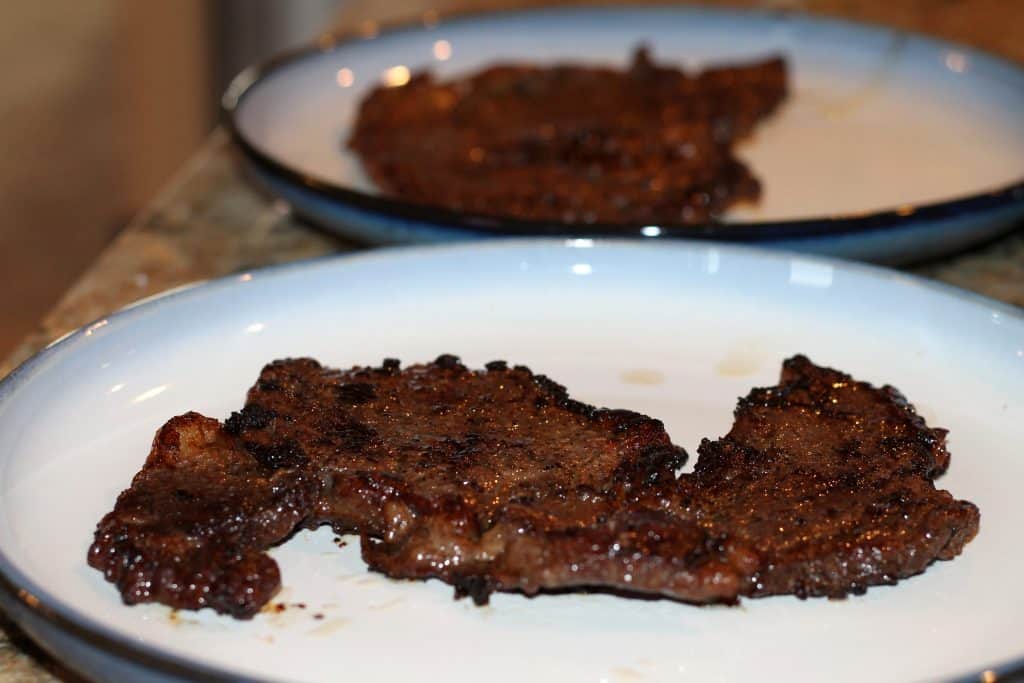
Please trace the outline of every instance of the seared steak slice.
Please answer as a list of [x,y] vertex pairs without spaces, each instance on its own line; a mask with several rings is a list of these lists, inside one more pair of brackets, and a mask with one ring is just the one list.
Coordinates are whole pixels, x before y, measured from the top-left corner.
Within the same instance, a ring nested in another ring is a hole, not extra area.
[[237,440],[223,432],[219,421],[193,413],[174,418],[158,431],[145,465],[118,499],[114,510],[100,521],[87,560],[117,586],[127,604],[156,601],[175,607],[193,609],[207,607],[242,618],[250,617],[278,591],[280,580],[277,564],[262,551],[289,536],[318,499],[319,482],[314,473],[298,468],[272,469],[238,446]]
[[401,370],[396,360],[377,368],[329,369],[310,359],[279,361],[265,367],[242,409],[221,425],[194,413],[172,420],[160,432],[145,466],[100,525],[88,559],[118,585],[127,603],[153,600],[191,609],[206,606],[244,618],[252,616],[280,585],[277,566],[262,552],[297,528],[330,524],[339,533],[360,532],[364,557],[371,567],[394,577],[443,579],[481,603],[495,590],[538,591],[586,586],[666,596],[690,602],[735,601],[737,597],[786,593],[837,596],[920,572],[930,561],[953,557],[978,529],[978,509],[934,488],[931,480],[948,465],[942,430],[930,430],[893,388],[876,389],[798,357],[787,361],[779,387],[755,390],[741,402],[733,430],[719,442],[704,441],[694,475],[674,476],[687,456],[670,442],[660,422],[636,413],[596,408],[570,399],[563,387],[520,366],[490,363],[485,371],[469,371],[451,355]]
[[876,388],[837,371],[816,366],[805,357],[797,356],[784,362],[780,386],[755,390],[738,405],[732,430],[717,442],[702,442],[688,500],[704,527],[749,545],[762,560],[742,592],[751,596],[791,593],[800,596],[837,596],[862,592],[869,585],[890,584],[924,570],[933,560],[954,558],[979,529],[979,510],[971,503],[954,499],[947,491],[937,490],[931,480],[945,471],[950,459],[945,447],[946,429],[930,429],[895,387]]
[[[570,399],[562,386],[525,368],[491,362],[486,371],[471,372],[450,355],[400,371],[397,362],[341,372],[304,359],[272,363],[264,369],[244,408],[220,425],[195,414],[173,419],[160,433],[144,469],[99,526],[89,559],[119,586],[127,602],[154,600],[185,608],[210,607],[242,617],[252,616],[280,584],[276,565],[261,552],[297,528],[331,524],[338,533],[361,532],[367,561],[393,576],[443,578],[483,601],[494,588],[535,591],[558,586],[603,585],[652,591],[695,601],[733,599],[739,579],[722,544],[710,541],[695,523],[682,523],[648,511],[629,512],[631,501],[672,483],[686,453],[672,445],[659,421],[627,411],[600,410]],[[635,558],[658,546],[664,559],[641,566]]]
[[[697,524],[663,517],[634,504],[637,499],[671,487],[686,454],[671,444],[661,422],[629,411],[603,410],[570,399],[563,387],[526,369],[495,362],[482,372],[469,371],[454,356],[443,356],[433,363],[400,371],[396,364],[339,373],[308,360],[274,363],[265,368],[238,421],[250,413],[270,417],[268,422],[237,432],[246,445],[272,448],[280,442],[300,444],[323,478],[324,491],[310,524],[330,523],[337,533],[361,532],[364,555],[371,567],[398,578],[442,578],[482,601],[494,589],[534,592],[546,588],[598,585],[670,595],[692,601],[734,599],[739,575],[724,545],[711,542]],[[638,563],[634,555],[647,555],[657,545],[665,561]]]

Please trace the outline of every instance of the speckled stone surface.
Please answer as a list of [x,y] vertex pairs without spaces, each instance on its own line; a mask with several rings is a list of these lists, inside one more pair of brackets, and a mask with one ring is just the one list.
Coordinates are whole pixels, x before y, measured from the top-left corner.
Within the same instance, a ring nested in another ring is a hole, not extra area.
[[[359,248],[297,221],[283,204],[259,193],[242,177],[225,134],[217,131],[161,195],[119,235],[27,340],[0,365],[0,377],[52,339],[133,301],[176,286],[271,264],[298,260]],[[1020,29],[1024,24],[1024,3],[1013,0],[742,0],[712,4],[754,5],[809,10],[916,30],[971,44],[1024,62],[1024,41],[1020,40]],[[913,272],[1024,307],[1024,229],[966,254],[909,269]],[[54,680],[79,681],[74,674],[39,651],[0,614],[0,683],[31,683]],[[342,24],[353,27],[370,20],[413,16],[433,8],[443,11],[508,7],[506,0],[450,0],[429,3],[422,0],[392,0],[385,15],[379,1],[348,0],[341,11]],[[545,4],[530,0],[517,5]]]

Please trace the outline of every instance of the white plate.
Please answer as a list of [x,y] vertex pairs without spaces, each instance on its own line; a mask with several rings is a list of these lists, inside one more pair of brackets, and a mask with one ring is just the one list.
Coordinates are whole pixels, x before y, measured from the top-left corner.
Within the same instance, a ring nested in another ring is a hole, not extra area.
[[[19,622],[71,664],[99,677],[251,677],[305,680],[589,681],[760,680],[906,681],[973,675],[1023,656],[1024,611],[1017,583],[1024,556],[1019,488],[1024,472],[1019,445],[1024,437],[1024,321],[1017,311],[940,286],[884,271],[791,255],[682,243],[576,242],[535,241],[384,251],[245,274],[158,299],[95,323],[43,352],[0,385],[0,602]],[[129,607],[84,559],[95,525],[143,462],[156,427],[189,408],[222,418],[239,406],[263,363],[277,357],[309,354],[337,367],[373,363],[388,355],[410,362],[432,358],[453,351],[475,366],[497,357],[528,365],[567,384],[575,396],[595,404],[631,408],[662,418],[674,440],[693,453],[700,438],[726,432],[736,398],[755,386],[775,383],[781,359],[799,351],[875,383],[891,382],[905,392],[932,424],[949,427],[952,467],[940,484],[981,507],[981,532],[959,559],[934,565],[923,575],[843,601],[776,598],[743,601],[743,606],[699,608],[666,601],[635,601],[603,595],[496,596],[486,609],[452,600],[450,587],[437,582],[396,582],[366,572],[353,541],[339,551],[327,530],[301,534],[272,553],[281,565],[286,602],[308,606],[241,622],[207,612],[175,614],[161,605]]]
[[[298,212],[350,237],[377,242],[422,241],[500,235],[568,233],[699,237],[759,242],[888,262],[907,261],[944,253],[1007,229],[1024,214],[1024,73],[1018,67],[972,49],[885,29],[782,12],[741,12],[686,8],[587,8],[489,14],[413,26],[305,49],[239,75],[224,98],[228,119],[258,178],[293,203]],[[639,43],[649,44],[658,60],[688,67],[783,54],[791,65],[792,97],[739,151],[765,183],[759,207],[731,212],[728,225],[699,230],[671,225],[568,226],[475,217],[382,197],[365,175],[356,156],[346,146],[361,98],[387,79],[428,68],[444,78],[469,73],[491,63],[515,61],[545,64],[563,61],[623,65]]]

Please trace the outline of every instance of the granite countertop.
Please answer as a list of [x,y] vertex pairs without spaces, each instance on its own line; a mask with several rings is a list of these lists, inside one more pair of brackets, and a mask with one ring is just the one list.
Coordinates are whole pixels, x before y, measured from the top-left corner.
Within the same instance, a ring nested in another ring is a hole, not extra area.
[[[217,130],[169,185],[132,223],[128,225],[28,338],[0,366],[0,377],[52,339],[137,299],[186,283],[274,264],[360,248],[308,226],[293,217],[286,205],[253,189],[239,173],[227,135]],[[969,44],[1024,62],[1024,43],[1018,29],[1024,25],[1024,2],[997,0],[748,0],[708,4],[752,5],[808,10],[930,33]],[[909,269],[913,272],[1024,307],[1024,231],[1020,231],[968,253]],[[35,647],[0,615],[0,683],[78,679]],[[424,0],[390,0],[385,11],[371,0],[347,0],[338,18],[341,26],[358,26],[368,21],[414,16],[429,9],[447,11],[508,6],[506,0],[449,0],[428,3]],[[516,6],[547,4],[533,0]]]

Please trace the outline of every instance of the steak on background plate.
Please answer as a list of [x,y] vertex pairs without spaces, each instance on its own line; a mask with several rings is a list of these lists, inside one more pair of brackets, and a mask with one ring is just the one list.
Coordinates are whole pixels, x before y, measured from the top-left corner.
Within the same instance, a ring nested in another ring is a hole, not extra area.
[[347,142],[377,186],[393,198],[457,212],[566,224],[673,224],[700,225],[719,220],[733,206],[760,200],[762,184],[735,152],[736,143],[746,139],[781,106],[788,93],[786,62],[778,57],[743,64],[711,66],[695,74],[654,62],[646,48],[638,47],[626,69],[568,64],[548,66],[497,64],[463,77],[441,80],[424,71],[397,87],[385,85],[373,89],[361,103],[351,138]]

